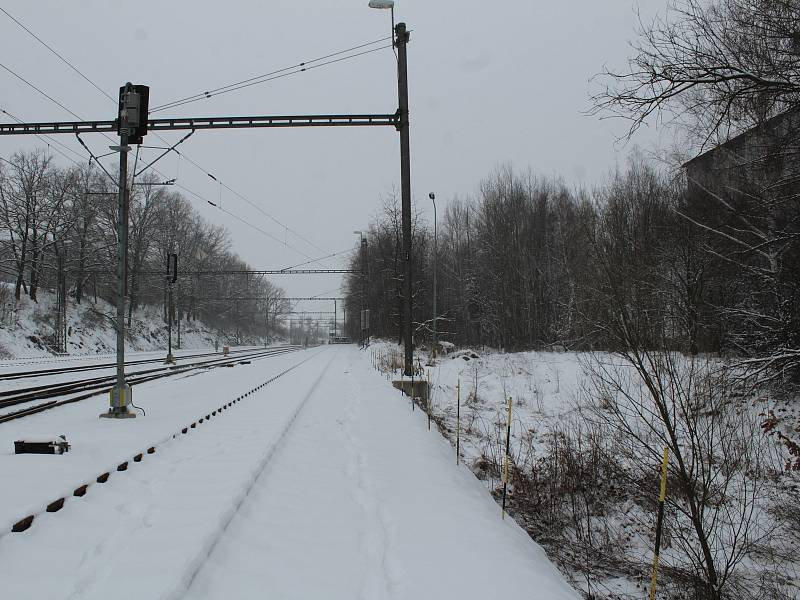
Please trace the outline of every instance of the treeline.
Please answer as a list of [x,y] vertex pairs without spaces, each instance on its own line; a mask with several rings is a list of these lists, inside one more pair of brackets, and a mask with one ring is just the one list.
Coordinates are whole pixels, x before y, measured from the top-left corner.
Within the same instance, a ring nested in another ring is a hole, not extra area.
[[[78,303],[102,298],[116,305],[116,284],[118,203],[117,186],[96,164],[61,168],[43,151],[14,154],[10,159],[0,161],[0,278],[13,286],[13,297],[19,300],[23,294],[35,301],[41,289],[54,290],[62,280],[68,296]],[[144,304],[164,306],[164,315],[167,319],[166,284],[167,256],[175,252],[179,258],[179,272],[247,270],[251,268],[232,251],[229,236],[224,227],[206,222],[182,195],[145,174],[136,180],[130,192],[129,217],[127,304],[129,323],[133,311]],[[240,275],[181,275],[174,286],[173,319],[200,319],[230,334],[263,334],[265,330],[265,302],[269,302],[270,332],[276,328],[276,314],[287,310],[283,291],[264,279]]]
[[[591,192],[569,188],[563,181],[502,168],[484,180],[474,198],[451,201],[438,217],[437,286],[439,339],[461,344],[517,349],[560,347],[579,349],[665,348],[687,352],[733,353],[750,358],[751,368],[780,367],[782,374],[793,371],[797,362],[800,321],[798,312],[800,255],[795,232],[800,210],[784,197],[777,220],[774,199],[768,202],[754,190],[736,195],[736,201],[696,190],[689,192],[683,177],[671,178],[641,160],[632,160],[625,169],[614,173],[605,184]],[[366,266],[366,305],[371,311],[371,334],[399,339],[402,298],[402,244],[399,203],[390,197],[381,214],[370,226],[365,257],[356,252],[351,267],[358,270]],[[413,221],[413,283],[415,344],[429,343],[432,335],[433,227],[417,215]],[[358,338],[361,280],[356,274],[347,281],[349,333]],[[772,233],[766,241],[755,234],[763,229]]]

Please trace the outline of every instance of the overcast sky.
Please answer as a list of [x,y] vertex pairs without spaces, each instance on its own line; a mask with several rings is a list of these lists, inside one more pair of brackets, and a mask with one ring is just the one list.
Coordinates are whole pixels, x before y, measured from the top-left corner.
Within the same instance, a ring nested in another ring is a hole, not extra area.
[[[605,65],[623,66],[636,25],[635,5],[647,19],[663,8],[665,0],[567,0],[560,2],[461,0],[397,0],[395,16],[413,30],[409,47],[412,201],[432,216],[428,192],[436,192],[440,212],[450,198],[473,194],[480,180],[501,164],[546,175],[560,175],[570,184],[592,186],[626,158],[633,146],[614,144],[626,124],[587,116],[589,79]],[[1,5],[113,97],[126,81],[151,86],[150,107],[390,35],[390,12],[368,9],[366,0],[280,0],[245,2],[164,1],[110,2],[103,0],[10,0]],[[161,162],[158,170],[210,201],[220,201],[220,187],[204,173],[210,173],[329,254],[356,246],[354,231],[365,227],[380,207],[380,197],[399,187],[399,135],[391,128],[200,130],[180,149],[203,168],[203,172],[172,155]],[[155,114],[154,117],[350,113],[393,113],[397,106],[394,54],[385,50]],[[0,12],[0,61],[84,119],[114,119],[116,106]],[[275,269],[297,264],[322,254],[223,188],[222,207],[289,244],[281,244],[187,194],[202,215],[229,228],[237,252],[255,268]],[[26,121],[75,120],[69,113],[0,68],[0,107]],[[327,275],[275,278],[290,296],[336,292],[341,278]],[[34,138],[0,137],[0,156],[43,144]],[[96,154],[105,152],[109,143],[101,134],[85,135]],[[645,129],[631,142],[650,147],[657,135]],[[73,136],[62,135],[57,138],[85,156]],[[163,137],[176,141],[184,134],[176,131]],[[344,266],[332,258],[324,266]],[[161,144],[150,134],[144,143]]]

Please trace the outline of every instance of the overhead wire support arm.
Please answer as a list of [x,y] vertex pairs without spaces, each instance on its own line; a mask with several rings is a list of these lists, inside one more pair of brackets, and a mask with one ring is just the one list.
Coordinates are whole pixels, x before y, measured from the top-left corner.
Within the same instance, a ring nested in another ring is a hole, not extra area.
[[397,114],[360,114],[358,115],[296,115],[274,116],[182,118],[160,119],[148,119],[148,126],[149,130],[203,129],[248,128],[273,127],[344,126],[396,126]]
[[149,168],[155,164],[170,152],[174,151],[179,154],[176,148],[194,134],[196,130],[192,129],[191,131],[172,146],[165,149],[163,153],[137,172],[134,173],[134,178],[140,175]]
[[95,156],[94,154],[80,137],[80,136],[77,132],[75,135],[79,142],[89,154],[90,156],[95,162],[100,167],[116,186],[119,186],[119,182],[110,174],[103,164],[99,161],[99,157]]
[[[242,275],[252,276],[275,275],[300,275],[323,274],[344,274],[355,273],[360,274],[361,270],[347,269],[286,269],[282,270],[182,270],[180,276],[197,276]],[[163,275],[163,271],[141,271],[140,275]]]
[[[398,127],[400,116],[396,113],[390,114],[310,115],[260,116],[242,116],[148,119],[148,130],[157,131],[211,129],[259,128],[332,126],[385,126]],[[104,121],[83,121],[28,123],[0,123],[0,135],[50,134],[69,133],[112,133],[117,131],[117,120],[108,120]]]

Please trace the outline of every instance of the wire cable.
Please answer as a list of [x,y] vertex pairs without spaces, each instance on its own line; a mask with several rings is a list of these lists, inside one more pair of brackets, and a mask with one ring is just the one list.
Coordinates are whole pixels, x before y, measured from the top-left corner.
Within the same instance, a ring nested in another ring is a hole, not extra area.
[[[279,225],[299,239],[322,252],[327,252],[307,238],[277,219],[258,205],[220,180],[186,155],[180,152],[173,146],[172,150],[184,158],[195,167],[220,184],[220,194],[223,187],[236,196],[250,205],[272,221]],[[347,49],[338,51],[273,72],[278,73],[300,66],[299,72],[348,59],[382,49],[388,46],[376,48],[325,62],[320,62],[333,57],[376,44],[391,38],[386,37],[366,43],[357,45]],[[1,11],[67,65],[107,98],[116,104],[116,100],[103,90],[76,67],[32,31],[16,19],[0,6]],[[207,94],[223,93],[265,82],[264,77],[270,74],[265,74],[237,82],[196,96],[195,101],[209,96]],[[0,66],[43,96],[79,120],[84,120],[79,115],[35,85],[0,62]],[[236,215],[222,208],[220,203],[219,208],[234,218],[256,229],[279,243],[278,238],[242,219]],[[82,140],[78,136],[78,140],[96,162],[109,175],[107,171]],[[312,260],[311,256],[290,245],[284,240],[283,245]],[[178,106],[175,102],[186,103],[187,98],[155,108],[154,110],[169,106]],[[52,141],[79,156],[80,154],[58,142]],[[205,199],[187,188],[178,186],[199,198]],[[168,143],[161,135],[155,134],[163,142]],[[74,163],[79,164],[60,152],[58,152]],[[18,121],[22,122],[5,111],[2,111]],[[210,201],[206,200],[211,206],[217,206]],[[109,135],[103,134],[110,141]],[[317,259],[313,262],[318,262],[323,259]],[[312,65],[317,62],[321,64]]]
[[[213,202],[196,192],[180,184],[174,183],[175,187],[179,188],[187,193],[219,210],[240,222],[257,231],[281,245],[285,246],[303,256],[310,259],[314,258],[291,245],[285,243],[281,240],[272,234],[232,212],[222,207],[217,203]],[[157,173],[160,173],[156,169],[152,169]]]
[[150,114],[191,103],[204,99],[209,99],[216,96],[275,80],[285,77],[305,72],[313,69],[347,60],[368,54],[391,47],[390,45],[380,47],[322,63],[308,67],[301,68],[278,75],[250,83],[245,84],[214,94],[209,94],[203,97],[178,103],[162,108],[154,109],[148,112]]
[[[201,92],[154,107],[149,111],[153,113],[196,101],[209,98],[213,96],[272,80],[275,75],[285,76],[287,71],[295,70],[299,72],[324,65],[312,65],[318,62],[379,43],[392,38],[389,36],[358,45],[309,60],[300,62],[289,66],[245,79],[210,90]],[[353,56],[359,56],[364,53],[361,53]]]
[[257,210],[266,217],[307,244],[320,252],[327,253],[328,251],[322,248],[269,213],[256,203],[246,197],[225,183],[219,178],[193,160],[184,153],[175,150],[176,153],[201,172],[216,182],[222,187]]
[[0,7],[0,10],[8,17],[57,57],[98,91],[105,96],[115,104],[117,104],[117,100],[113,98],[58,52],[12,15],[4,8]]
[[355,249],[351,248],[350,249],[344,250],[329,254],[329,255],[290,266],[286,267],[280,270],[287,270],[294,269],[298,267],[320,262],[324,260],[332,258],[339,255],[344,254],[355,251]]
[[[65,150],[70,152],[77,156],[83,161],[84,156],[80,153],[52,137],[41,134],[34,134],[39,140],[47,144],[49,148],[51,143],[53,144],[59,146]],[[80,166],[80,163],[67,155],[59,149],[54,147],[53,149],[65,158],[77,166]],[[0,111],[18,123],[24,123],[21,119],[1,107]]]
[[23,77],[1,62],[0,66],[12,75],[36,91],[40,94],[66,111],[79,120],[83,120],[81,117],[72,111],[63,104]]

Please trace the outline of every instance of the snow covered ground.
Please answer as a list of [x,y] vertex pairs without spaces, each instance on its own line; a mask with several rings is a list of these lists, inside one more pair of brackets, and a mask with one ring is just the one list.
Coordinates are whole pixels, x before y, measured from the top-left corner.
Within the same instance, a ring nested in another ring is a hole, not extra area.
[[[0,536],[0,579],[4,598],[341,598],[476,598],[578,598],[535,542],[511,519],[502,520],[497,504],[467,468],[455,466],[451,446],[435,431],[428,431],[423,412],[411,412],[406,401],[370,365],[366,354],[347,346],[311,349],[171,381],[140,385],[135,400],[148,411],[147,416],[120,423],[97,419],[105,401],[81,403],[0,426],[0,480],[7,484],[0,498],[0,521],[4,526],[27,510],[37,510],[83,483],[92,483],[84,498],[68,497],[60,512],[38,515],[29,531]],[[16,456],[8,453],[9,441],[24,430],[66,433],[74,449],[64,456]],[[242,400],[182,435],[179,429],[240,396]],[[119,473],[114,466],[155,443],[157,451]],[[93,483],[105,471],[112,473],[106,484]],[[293,366],[292,370],[263,387],[257,387]]]
[[[566,352],[532,352],[505,353],[482,348],[454,350],[437,358],[434,365],[429,363],[427,352],[417,352],[415,360],[431,383],[431,411],[446,435],[455,446],[458,406],[460,397],[460,437],[461,459],[482,481],[485,488],[497,496],[501,490],[500,467],[505,449],[507,400],[512,402],[511,455],[515,464],[534,481],[544,474],[536,472],[552,449],[557,433],[569,429],[571,423],[580,421],[579,412],[591,396],[586,369],[595,362],[627,369],[615,355]],[[565,559],[560,565],[577,588],[612,598],[639,598],[648,581],[655,521],[652,512],[646,512],[631,497],[608,498],[605,514],[592,516],[599,528],[615,532],[617,544],[608,549],[620,563],[619,571],[606,571],[607,564],[597,569],[600,581],[594,581],[592,590],[587,588],[586,577],[573,569],[575,556],[581,557],[585,543],[572,531],[559,531],[559,536],[550,536],[548,551]],[[758,422],[775,419],[774,427],[800,441],[800,405],[789,398],[757,396],[740,400]],[[371,345],[371,356],[388,378],[399,377],[403,351],[394,343],[378,342]],[[773,507],[795,506],[800,488],[800,472],[786,472],[775,487]],[[516,514],[519,520],[530,519],[530,531],[534,536],[548,528],[543,505],[532,514]],[[794,591],[800,589],[800,564],[793,568],[790,561],[785,568],[795,574]],[[753,572],[758,576],[770,559],[762,559],[762,564]],[[652,499],[657,492],[657,479],[653,479]],[[785,454],[785,449],[776,443],[778,454]],[[652,471],[656,473],[659,465],[654,461]],[[781,458],[776,464],[779,470],[784,462]]]
[[[0,307],[0,359],[57,360],[48,345],[53,334],[55,299],[53,294],[45,290],[40,290],[37,303],[23,295],[20,300]],[[115,317],[115,307],[102,300],[93,302],[87,297],[81,305],[69,303],[67,309],[67,353],[72,356],[111,355],[115,350],[116,336],[111,317]],[[126,342],[126,351],[132,352],[157,350],[167,347],[167,333],[160,307],[144,306],[134,311]],[[181,347],[187,349],[209,348],[214,346],[215,339],[220,339],[220,344],[226,343],[218,332],[198,321],[184,322],[181,326]],[[173,330],[173,345],[177,348],[177,330]],[[11,294],[10,284],[0,283],[8,289]]]

